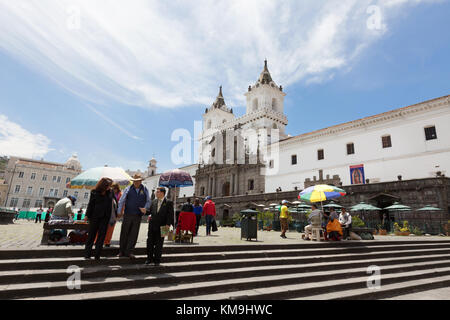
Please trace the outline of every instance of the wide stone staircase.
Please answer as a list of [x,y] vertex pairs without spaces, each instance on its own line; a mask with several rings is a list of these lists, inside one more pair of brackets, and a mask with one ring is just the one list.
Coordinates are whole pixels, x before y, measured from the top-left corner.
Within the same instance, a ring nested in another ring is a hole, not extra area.
[[[145,248],[136,248],[136,260],[116,258],[117,248],[104,248],[105,258],[99,261],[83,260],[83,249],[60,248],[33,250],[0,250],[0,299],[165,299],[181,300],[186,299],[254,299],[261,300],[284,299],[383,299],[425,290],[450,287],[450,240],[434,240],[424,241],[407,240],[403,241],[350,241],[334,243],[265,244],[218,246],[174,245],[165,247],[161,266],[145,266]],[[373,280],[372,265],[379,268],[379,287]]]

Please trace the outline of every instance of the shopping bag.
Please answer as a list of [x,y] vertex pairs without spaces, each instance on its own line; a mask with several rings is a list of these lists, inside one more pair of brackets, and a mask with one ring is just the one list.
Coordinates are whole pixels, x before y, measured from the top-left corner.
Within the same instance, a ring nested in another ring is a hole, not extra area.
[[216,220],[214,220],[216,219],[212,220],[212,230],[210,231],[214,232],[218,231]]
[[160,227],[161,237],[164,238],[167,236],[168,236],[169,232],[169,227],[166,226],[162,226]]

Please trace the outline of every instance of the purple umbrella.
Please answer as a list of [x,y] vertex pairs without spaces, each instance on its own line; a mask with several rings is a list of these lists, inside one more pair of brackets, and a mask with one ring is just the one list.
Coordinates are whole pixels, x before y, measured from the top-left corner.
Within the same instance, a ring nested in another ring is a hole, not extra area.
[[[178,169],[173,169],[175,170],[170,170],[163,173],[160,177],[159,182],[159,186],[164,187],[172,188],[183,187],[193,186],[192,176],[188,172]],[[174,213],[174,225],[176,220],[176,213],[175,215],[176,207],[176,188],[175,190]]]

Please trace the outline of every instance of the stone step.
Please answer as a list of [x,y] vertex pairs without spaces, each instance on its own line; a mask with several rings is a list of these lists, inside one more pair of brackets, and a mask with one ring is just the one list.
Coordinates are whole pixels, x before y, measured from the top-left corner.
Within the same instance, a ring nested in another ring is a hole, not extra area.
[[[381,277],[381,285],[380,289],[368,289],[367,284],[369,274],[360,277],[350,278],[342,278],[343,273],[336,274],[334,279],[309,283],[274,286],[269,286],[262,288],[256,288],[252,287],[242,290],[238,290],[230,292],[195,296],[195,300],[307,300],[324,300],[341,298],[345,298],[347,292],[350,299],[368,299],[373,300],[402,294],[416,290],[425,290],[435,287],[445,287],[450,286],[450,278],[449,267],[443,268],[398,273],[386,274],[386,270],[382,271]],[[174,298],[180,300],[190,298],[187,297],[183,298]],[[329,272],[326,279],[330,278]]]
[[[280,257],[274,258],[266,256],[258,258],[252,258],[228,259],[226,252],[222,256],[223,260],[212,260],[164,262],[162,267],[158,267],[167,272],[188,271],[218,269],[222,268],[227,269],[243,267],[268,266],[272,266],[272,268],[286,264],[293,264],[306,265],[312,263],[326,262],[330,263],[341,262],[348,262],[351,260],[363,262],[366,260],[377,259],[390,259],[406,257],[410,258],[441,259],[435,256],[438,256],[446,258],[450,250],[433,249],[423,250],[399,250],[395,251],[391,251],[370,253],[343,253],[308,256],[304,257]],[[142,272],[146,272],[143,263],[146,259],[142,257],[131,262],[127,260],[125,265],[122,259],[114,258],[104,259],[100,265],[97,261],[86,261],[81,258],[67,260],[61,259],[51,259],[51,261],[41,261],[25,264],[15,263],[7,265],[6,260],[2,262],[4,271],[0,271],[0,284],[5,284],[15,281],[19,283],[24,282],[32,282],[45,279],[48,281],[55,281],[65,277],[66,268],[75,265],[83,269],[84,276],[91,277],[104,274],[109,275],[122,274],[127,271],[131,274],[138,274]],[[44,269],[60,269],[60,272],[46,273],[39,272],[40,268],[36,268],[36,263]],[[14,270],[12,273],[8,270]]]
[[[368,247],[363,250],[359,248],[324,248],[320,250],[315,249],[269,250],[255,252],[251,251],[246,251],[237,253],[228,251],[228,246],[225,252],[212,254],[208,252],[202,253],[167,254],[163,255],[163,263],[180,262],[187,262],[210,261],[212,260],[221,261],[225,260],[230,261],[235,259],[264,258],[271,259],[269,258],[291,257],[305,259],[316,259],[319,255],[322,259],[327,255],[331,258],[335,258],[337,254],[343,258],[368,252],[372,255],[378,255],[380,257],[384,257],[389,254],[393,257],[398,256],[406,256],[410,254],[419,252],[423,255],[433,254],[433,252],[437,252],[445,254],[450,252],[450,245],[442,244],[431,245],[395,246],[395,245],[380,247]],[[17,270],[45,269],[49,267],[65,269],[71,265],[75,265],[83,267],[114,264],[115,265],[144,264],[147,255],[136,256],[135,260],[125,259],[120,259],[115,257],[105,258],[99,261],[85,260],[81,256],[68,258],[43,258],[0,260],[0,271]]]
[[[338,265],[318,264],[312,264],[307,267],[303,267],[296,265],[286,265],[276,269],[260,267],[252,268],[239,268],[232,270],[231,275],[229,269],[202,271],[196,271],[172,273],[152,273],[153,267],[147,267],[148,274],[144,272],[134,275],[126,274],[121,276],[115,275],[109,275],[108,278],[103,277],[99,278],[90,278],[88,281],[82,274],[82,292],[90,292],[99,290],[104,290],[108,288],[113,290],[118,288],[122,289],[139,286],[148,286],[157,284],[197,282],[206,281],[211,278],[218,280],[224,280],[234,278],[251,278],[257,276],[264,276],[276,274],[283,274],[288,275],[299,274],[303,274],[307,272],[332,271],[348,267],[343,264]],[[44,282],[15,284],[1,286],[0,299],[6,299],[31,296],[35,297],[48,295],[50,290],[55,294],[71,294],[73,291],[67,289],[66,282],[69,274],[65,274],[65,278],[61,281]],[[387,265],[385,270],[399,268],[404,271],[409,270],[416,270],[450,266],[450,260],[445,261],[433,261],[419,262],[393,261],[394,265]],[[374,261],[363,265],[351,264],[353,268],[360,268],[364,270],[375,262],[380,266],[383,261]]]
[[[159,267],[149,267],[142,264],[118,265],[113,264],[83,267],[80,268],[82,279],[88,279],[102,277],[114,277],[169,273],[195,272],[200,271],[205,274],[217,270],[227,270],[225,277],[231,272],[245,272],[248,276],[257,275],[263,275],[285,269],[287,264],[291,268],[290,272],[296,272],[303,273],[321,270],[333,270],[349,264],[356,267],[366,267],[373,264],[384,265],[392,265],[398,263],[406,263],[410,262],[421,263],[426,262],[449,263],[450,259],[450,254],[437,254],[424,256],[391,257],[372,259],[368,256],[363,260],[357,260],[359,256],[353,256],[354,260],[330,261],[322,262],[319,255],[311,262],[306,263],[302,260],[290,258],[274,259],[246,259],[244,264],[242,260],[232,260],[225,263],[218,263],[215,261],[206,261],[188,264],[172,263],[166,263]],[[40,269],[38,270],[26,270],[4,271],[0,272],[0,284],[5,285],[16,283],[17,284],[22,283],[27,284],[35,282],[50,281],[65,281],[69,276],[66,269]]]
[[[46,296],[27,298],[28,299],[44,299],[48,300],[59,299],[130,299],[134,300],[141,299],[181,299],[185,298],[204,299],[220,299],[225,296],[232,299],[283,299],[342,290],[359,289],[367,287],[367,280],[368,276],[366,268],[348,268],[339,270],[339,276],[344,274],[345,278],[337,279],[330,279],[330,271],[311,272],[307,274],[281,274],[266,276],[246,278],[234,278],[223,280],[215,280],[212,275],[209,281],[182,283],[171,283],[163,280],[160,284],[141,287],[122,288],[123,281],[108,278],[108,283],[119,284],[120,289],[106,288],[100,291],[62,295],[58,294]],[[436,267],[432,264],[425,270],[416,268],[420,266],[408,265],[395,265],[383,269],[382,285],[387,284],[394,284],[400,282],[428,279],[450,276],[450,265],[443,267]],[[139,279],[136,284],[146,284],[147,279]],[[167,274],[164,280],[171,279],[171,275]],[[45,290],[41,285],[37,290]]]
[[[285,250],[298,249],[346,248],[351,248],[380,247],[394,245],[398,246],[409,245],[420,245],[435,244],[450,245],[450,240],[410,240],[388,241],[352,241],[330,242],[307,242],[300,240],[301,242],[297,244],[263,244],[241,245],[232,245],[226,246],[227,250],[236,252],[245,251]],[[65,247],[41,248],[26,250],[0,250],[0,260],[39,258],[72,257],[81,257],[85,254],[82,246],[77,246],[77,249],[72,246],[63,246]],[[165,242],[164,247],[164,254],[181,253],[199,253],[214,252],[219,253],[223,251],[223,245],[202,246],[174,244],[171,242]],[[106,257],[112,257],[118,255],[118,247],[114,248],[103,248],[102,254]],[[146,255],[146,247],[139,247],[135,249],[135,255]]]
[[[373,289],[369,290],[367,287],[359,289],[345,290],[338,292],[334,292],[291,299],[292,300],[374,300],[389,299],[397,296],[435,289],[446,288],[450,288],[450,276],[444,276],[433,278],[418,279],[411,281],[407,281],[389,284],[381,284],[380,289]],[[449,297],[442,297],[448,299]]]

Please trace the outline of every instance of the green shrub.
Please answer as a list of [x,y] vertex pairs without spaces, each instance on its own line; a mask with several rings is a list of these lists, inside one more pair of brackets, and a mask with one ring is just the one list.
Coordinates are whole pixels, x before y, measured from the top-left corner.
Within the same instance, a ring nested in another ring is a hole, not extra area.
[[425,233],[417,227],[415,226],[414,226],[410,228],[410,232],[414,234],[414,235],[421,236]]
[[232,218],[232,222],[235,223],[236,223],[236,222],[241,220],[241,215],[238,213],[234,213],[236,214],[233,214]]
[[268,224],[272,222],[274,218],[274,214],[273,213],[269,211],[264,211],[266,212],[259,212],[257,216],[258,220],[263,222],[264,225]]
[[356,217],[352,217],[352,227],[364,227],[365,225],[364,221],[360,219],[361,218],[354,216]]

